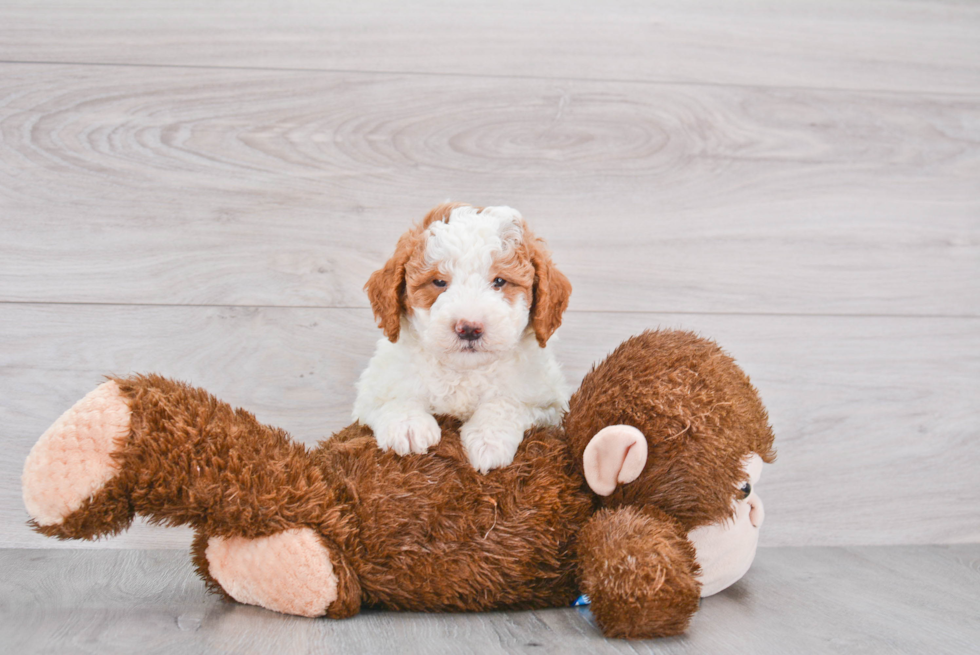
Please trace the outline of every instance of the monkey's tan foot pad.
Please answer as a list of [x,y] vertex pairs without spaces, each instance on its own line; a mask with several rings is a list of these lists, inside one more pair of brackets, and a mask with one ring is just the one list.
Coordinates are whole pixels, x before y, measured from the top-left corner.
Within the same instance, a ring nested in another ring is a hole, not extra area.
[[325,616],[330,606],[338,597],[338,580],[329,551],[315,532],[308,528],[296,528],[265,537],[256,538],[234,537],[210,537],[205,553],[210,574],[232,598],[241,603],[255,605],[283,613],[309,617]]
[[130,432],[130,407],[115,381],[109,380],[81,399],[45,431],[33,447],[25,463],[22,478],[23,499],[27,510],[39,531],[64,538],[89,538],[121,529],[131,518],[127,501],[104,489],[119,471],[119,466],[113,455],[124,443]]

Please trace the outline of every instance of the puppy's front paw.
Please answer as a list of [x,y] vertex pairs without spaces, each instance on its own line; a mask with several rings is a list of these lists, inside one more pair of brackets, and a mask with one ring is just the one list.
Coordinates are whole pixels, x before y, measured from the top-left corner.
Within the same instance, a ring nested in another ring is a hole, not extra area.
[[493,469],[509,465],[513,460],[519,445],[523,437],[523,433],[513,434],[505,430],[497,430],[465,424],[461,430],[461,439],[473,468],[484,474]]
[[379,447],[385,450],[391,449],[400,455],[406,455],[410,453],[424,454],[431,446],[439,443],[441,439],[441,429],[433,416],[423,412],[417,412],[404,415],[383,424],[375,434]]

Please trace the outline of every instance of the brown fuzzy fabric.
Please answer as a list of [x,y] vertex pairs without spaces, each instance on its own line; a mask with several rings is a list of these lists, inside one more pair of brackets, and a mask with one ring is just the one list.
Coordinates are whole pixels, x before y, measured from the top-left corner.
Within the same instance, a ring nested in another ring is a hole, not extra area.
[[592,513],[592,499],[572,467],[564,440],[556,430],[531,430],[524,439],[511,466],[482,475],[471,468],[458,437],[459,421],[442,417],[443,439],[428,455],[401,456],[379,451],[369,429],[356,424],[334,436],[317,455],[320,469],[344,472],[343,484],[357,531],[337,531],[332,524],[320,528],[335,540],[358,571],[365,600],[369,604],[404,610],[479,610],[497,607],[537,607],[568,603],[575,597],[575,573],[570,551],[577,528]]
[[603,509],[590,519],[580,534],[578,546],[583,590],[592,600],[591,611],[606,636],[626,638],[662,637],[680,634],[686,629],[699,604],[701,586],[695,577],[699,570],[695,560],[695,549],[683,535],[678,522],[661,512],[625,507],[614,510]]
[[582,454],[593,435],[607,425],[624,424],[636,427],[648,438],[648,464],[638,479],[601,500],[608,507],[631,505],[655,507],[678,520],[684,532],[732,515],[732,502],[743,479],[742,462],[749,453],[757,453],[767,462],[774,462],[773,437],[767,413],[747,375],[713,342],[683,331],[647,331],[624,342],[586,377],[572,398],[564,425],[575,463],[581,468]]
[[[309,516],[335,505],[336,494],[303,445],[291,440],[284,431],[260,424],[252,414],[219,401],[205,391],[154,375],[115,380],[128,399],[132,410],[130,439],[116,457],[121,460],[118,482],[130,490],[131,507],[152,522],[168,525],[188,524],[205,530],[209,535],[257,537],[273,534],[298,525],[310,525]],[[336,512],[326,518],[343,522],[343,518]]]
[[[510,466],[482,475],[471,468],[459,439],[459,421],[441,416],[442,442],[425,455],[400,456],[379,450],[369,429],[355,423],[309,451],[281,430],[262,425],[248,412],[236,410],[202,390],[153,375],[116,380],[132,408],[131,432],[117,456],[121,472],[63,523],[38,530],[62,538],[93,538],[126,528],[136,512],[162,525],[190,524],[197,532],[191,556],[210,589],[224,593],[209,573],[204,551],[210,536],[262,537],[300,526],[319,532],[338,576],[339,598],[329,608],[328,617],[352,616],[363,605],[400,610],[457,611],[565,606],[583,590],[591,595],[595,617],[607,635],[634,638],[670,635],[683,631],[696,608],[699,594],[693,548],[686,538],[688,529],[728,517],[744,459],[752,451],[772,462],[772,435],[764,410],[745,374],[713,343],[684,332],[648,332],[629,340],[592,371],[572,399],[564,428],[530,429]],[[635,426],[647,436],[651,456],[640,478],[601,500],[585,484],[581,463],[586,442],[600,429],[619,422]]]

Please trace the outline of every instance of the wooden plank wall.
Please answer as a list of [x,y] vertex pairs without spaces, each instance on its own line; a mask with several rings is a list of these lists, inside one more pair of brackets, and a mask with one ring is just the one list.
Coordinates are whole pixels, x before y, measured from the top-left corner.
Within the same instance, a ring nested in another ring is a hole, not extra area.
[[[557,349],[571,381],[628,335],[655,326],[684,327],[717,339],[749,372],[771,410],[780,457],[759,486],[768,510],[763,545],[830,545],[980,542],[980,412],[980,7],[954,2],[613,2],[495,3],[491,9],[445,3],[313,3],[52,1],[42,13],[33,2],[13,0],[0,9],[0,546],[59,547],[27,531],[18,485],[22,462],[38,434],[105,374],[152,370],[193,382],[312,443],[348,422],[353,383],[379,337],[360,287],[407,226],[444,198],[518,207],[550,245],[575,289]],[[100,547],[185,547],[187,532],[140,526]]]

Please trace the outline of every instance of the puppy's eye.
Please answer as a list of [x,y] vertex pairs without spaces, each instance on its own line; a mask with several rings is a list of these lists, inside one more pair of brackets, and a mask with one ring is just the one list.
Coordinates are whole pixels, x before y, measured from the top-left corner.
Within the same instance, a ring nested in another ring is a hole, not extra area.
[[746,482],[739,488],[739,492],[741,495],[741,499],[743,500],[747,498],[752,492],[752,487],[751,482]]
[[493,288],[498,289],[502,288],[506,283],[506,282],[507,281],[500,277],[498,277],[493,280]]
[[438,279],[436,279],[432,281],[433,285],[439,288],[444,288],[447,286],[447,282],[444,280]]

